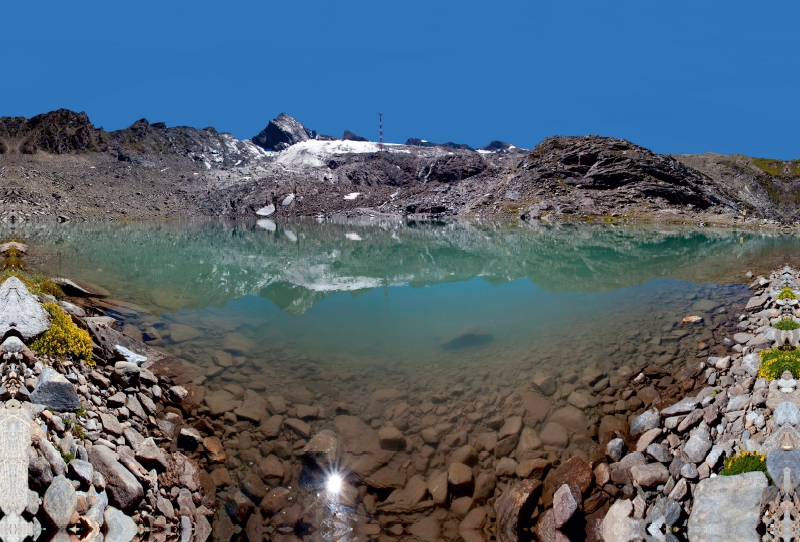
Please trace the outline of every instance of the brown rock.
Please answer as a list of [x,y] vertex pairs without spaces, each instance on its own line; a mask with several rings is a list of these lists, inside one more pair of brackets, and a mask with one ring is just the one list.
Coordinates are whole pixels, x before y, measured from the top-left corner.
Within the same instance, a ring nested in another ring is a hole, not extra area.
[[289,504],[290,500],[290,491],[282,487],[277,487],[268,492],[260,504],[262,512],[269,517],[279,512]]
[[212,481],[216,487],[220,487],[230,485],[232,480],[231,479],[230,472],[225,468],[220,468],[211,472],[211,477]]
[[428,482],[428,492],[430,493],[435,504],[442,505],[446,502],[448,494],[448,474],[445,472],[434,472],[431,476]]
[[385,450],[404,450],[406,446],[406,440],[402,432],[395,427],[383,427],[378,432],[380,447]]
[[627,421],[624,421],[614,416],[608,415],[609,416],[604,416],[600,423],[598,431],[598,437],[601,448],[604,450],[608,442],[616,438],[621,438],[627,441],[629,438],[629,425]]
[[223,446],[219,438],[214,436],[204,438],[203,445],[211,463],[224,463],[227,457]]
[[477,503],[481,503],[493,496],[497,481],[496,476],[490,473],[480,472],[475,479],[475,486],[472,497],[473,501]]
[[542,481],[527,479],[520,482],[506,490],[496,503],[497,517],[497,532],[498,542],[518,542],[518,527],[520,518],[530,518],[535,509],[542,490]]
[[302,420],[295,418],[289,418],[284,421],[284,427],[290,430],[302,438],[307,439],[311,433],[311,429],[310,425]]
[[474,501],[471,497],[465,496],[453,500],[450,506],[450,510],[457,518],[462,519],[466,516],[468,512],[472,509],[474,505]]
[[369,476],[364,480],[366,484],[373,488],[380,490],[391,489],[399,489],[404,487],[406,482],[406,477],[405,473],[399,471],[386,465]]
[[452,463],[462,463],[471,467],[475,466],[478,462],[478,455],[474,448],[468,444],[457,449],[450,455],[449,462]]
[[427,516],[408,526],[407,531],[418,538],[423,542],[436,542],[439,540],[440,532],[440,525],[433,517]]
[[519,442],[516,449],[516,458],[521,461],[534,458],[543,444],[542,440],[538,437],[533,429],[529,427],[524,427],[521,432]]
[[247,496],[256,503],[260,502],[265,496],[267,492],[267,488],[258,475],[253,472],[250,472],[243,477],[241,483],[242,489]]
[[651,404],[660,399],[660,396],[657,390],[652,386],[647,386],[637,391],[636,397],[639,397],[645,406],[645,407],[649,407]]
[[544,396],[550,396],[554,394],[557,389],[557,381],[553,376],[549,375],[547,376],[538,376],[533,378],[531,383],[533,388]]
[[453,489],[456,490],[463,488],[469,485],[473,479],[472,469],[466,465],[459,463],[452,463],[448,469],[448,482]]
[[274,455],[269,455],[268,457],[264,458],[258,466],[258,474],[266,484],[274,485],[281,482],[284,476],[284,468],[282,462]]
[[586,493],[593,481],[593,473],[591,468],[583,459],[578,456],[574,456],[554,470],[549,473],[545,480],[542,495],[545,506],[550,506],[552,503],[552,498],[554,493],[562,484],[566,484],[577,489],[578,494],[582,495]]
[[569,436],[565,428],[558,423],[550,422],[541,430],[539,437],[544,445],[555,446],[562,448],[566,448],[569,443]]
[[508,437],[497,442],[494,450],[496,458],[500,458],[508,456],[515,450],[519,443],[519,435],[513,435]]
[[522,461],[518,466],[516,470],[517,476],[521,478],[531,478],[540,480],[544,479],[547,472],[552,466],[552,462],[546,459],[539,458],[530,460]]

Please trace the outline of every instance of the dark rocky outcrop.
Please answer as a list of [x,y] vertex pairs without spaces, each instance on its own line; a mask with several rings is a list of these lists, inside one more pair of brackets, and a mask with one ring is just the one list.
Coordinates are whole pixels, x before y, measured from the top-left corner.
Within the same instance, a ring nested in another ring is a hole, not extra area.
[[308,129],[297,120],[285,113],[281,113],[277,118],[270,121],[266,128],[253,138],[253,142],[266,150],[275,151],[283,150],[294,144],[309,140],[314,138],[314,132]]
[[38,115],[29,119],[22,117],[6,117],[0,118],[0,153],[11,152],[20,152],[26,154],[31,154],[42,151],[54,154],[63,154],[79,152],[95,151],[99,150],[100,131],[91,124],[87,115],[82,112],[78,113],[64,109],[61,109],[44,114]]
[[357,141],[364,142],[368,141],[368,139],[358,135],[348,130],[345,130],[343,135],[342,138],[344,140]]

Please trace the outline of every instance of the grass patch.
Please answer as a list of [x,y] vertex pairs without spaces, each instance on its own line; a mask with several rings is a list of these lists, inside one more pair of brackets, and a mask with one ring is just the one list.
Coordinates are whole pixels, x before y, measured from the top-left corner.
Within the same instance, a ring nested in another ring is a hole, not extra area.
[[781,175],[783,167],[783,162],[780,160],[764,158],[751,158],[753,164],[767,174],[774,177],[778,177]]
[[766,456],[756,452],[743,451],[736,455],[726,459],[720,475],[729,476],[750,472],[754,472],[759,471],[764,473],[768,478],[766,463]]
[[761,361],[758,376],[771,380],[779,379],[784,371],[788,371],[796,378],[800,377],[800,350],[796,349],[788,350],[775,349],[771,350],[762,350],[759,354]]

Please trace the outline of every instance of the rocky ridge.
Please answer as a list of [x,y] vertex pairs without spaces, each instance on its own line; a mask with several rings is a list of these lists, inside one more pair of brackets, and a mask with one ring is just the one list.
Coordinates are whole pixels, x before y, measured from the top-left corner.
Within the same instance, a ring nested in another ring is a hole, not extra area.
[[60,109],[34,118],[0,118],[0,179],[5,219],[93,219],[207,217],[239,218],[354,215],[473,216],[555,220],[588,220],[641,219],[696,223],[791,224],[795,219],[795,170],[789,162],[773,164],[740,156],[671,156],[654,153],[623,140],[596,136],[548,138],[530,152],[497,140],[476,151],[463,144],[437,144],[415,139],[404,145],[389,145],[380,153],[377,145],[346,133],[342,140],[318,134],[284,113],[251,140],[240,140],[210,128],[169,127],[142,119],[123,130],[108,132],[93,126],[85,114]]

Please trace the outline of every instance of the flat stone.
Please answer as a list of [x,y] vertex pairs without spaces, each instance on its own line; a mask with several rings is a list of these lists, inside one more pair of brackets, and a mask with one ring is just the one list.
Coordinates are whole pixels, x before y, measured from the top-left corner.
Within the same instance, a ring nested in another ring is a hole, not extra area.
[[768,484],[766,476],[761,472],[751,472],[733,476],[719,476],[700,481],[693,490],[694,503],[688,522],[687,532],[689,540],[698,542],[725,541],[758,542],[761,538],[757,530],[761,520],[761,496]]
[[140,374],[140,369],[137,364],[126,361],[115,362],[113,376],[114,380],[119,383],[124,387],[132,387],[138,385]]
[[754,335],[747,333],[736,333],[733,337],[734,342],[738,343],[739,344],[745,344],[749,341],[754,338]]
[[29,399],[31,403],[44,405],[46,407],[59,412],[74,411],[79,409],[81,405],[77,392],[73,384],[67,380],[64,376],[50,368],[46,368],[40,375],[38,384],[31,394]]
[[36,297],[30,293],[21,280],[14,276],[10,276],[0,286],[0,337],[4,337],[12,330],[19,334],[24,340],[29,340],[43,333],[50,328],[50,317]]
[[699,463],[703,462],[712,446],[712,440],[708,431],[704,429],[696,429],[684,446],[684,452],[690,461],[694,463]]
[[553,376],[547,375],[549,376],[541,376],[533,378],[531,382],[533,388],[544,396],[550,396],[554,394],[557,389],[557,381]]
[[292,431],[299,436],[303,438],[308,438],[311,433],[311,429],[310,425],[302,420],[295,418],[289,418],[284,421],[284,426]]
[[141,463],[146,468],[151,469],[155,469],[160,472],[166,470],[168,466],[168,461],[164,450],[158,447],[152,437],[148,437],[142,441],[135,450],[135,459]]
[[645,522],[641,519],[636,519],[631,517],[633,510],[633,504],[631,500],[621,499],[615,502],[610,508],[603,521],[602,533],[604,542],[629,542],[632,540],[640,540],[645,538]]
[[435,472],[430,478],[427,485],[430,494],[435,504],[440,505],[444,504],[446,502],[448,494],[448,472]]
[[636,452],[644,453],[650,445],[662,432],[661,428],[656,428],[648,431],[641,435],[638,440],[636,444]]
[[790,481],[793,488],[800,484],[800,450],[772,450],[768,452],[766,461],[767,471],[775,485],[779,488],[783,488],[784,469],[788,467],[790,471],[791,480]]
[[518,463],[514,460],[508,457],[502,457],[497,463],[495,467],[495,476],[510,476],[515,474],[518,467]]
[[661,463],[665,463],[670,462],[674,459],[670,452],[668,447],[661,444],[655,444],[655,443],[648,446],[646,450],[647,455],[648,455],[657,461]]
[[224,463],[227,458],[225,450],[219,438],[215,436],[205,437],[203,444],[206,451],[208,458],[211,463]]
[[87,487],[92,484],[92,480],[94,473],[94,467],[87,461],[77,459],[73,459],[68,465],[68,472],[71,478],[82,483],[81,484]]
[[[621,438],[616,438],[609,441],[606,446],[605,454],[612,462],[616,462],[620,461],[624,453],[625,449],[625,441]],[[656,429],[650,431],[659,430],[658,429]]]
[[304,455],[315,459],[317,463],[323,466],[336,465],[339,457],[340,443],[336,433],[329,429],[325,429],[317,433],[308,443],[304,449]]
[[647,410],[640,415],[633,418],[630,424],[630,433],[631,437],[637,437],[646,432],[659,426],[660,422],[659,410],[652,408]]
[[561,424],[553,422],[548,422],[540,432],[539,437],[544,445],[555,446],[562,448],[566,448],[569,443],[569,436],[565,428]]
[[171,324],[169,327],[169,337],[172,342],[178,343],[183,342],[201,337],[203,334],[198,330],[189,326],[181,324]]
[[522,417],[518,416],[512,416],[506,420],[504,424],[498,432],[498,440],[501,440],[510,436],[514,436],[519,434],[523,426]]
[[751,397],[748,393],[743,395],[730,397],[727,404],[726,409],[728,412],[742,410],[746,408],[750,403]]
[[699,405],[700,401],[695,397],[686,397],[677,403],[661,410],[661,415],[664,417],[674,416],[680,414],[686,414],[694,410]]
[[219,391],[204,395],[204,401],[210,412],[211,416],[218,416],[223,414],[226,412],[231,412],[238,408],[242,405],[242,401],[237,399],[233,394],[225,390],[217,390]]
[[634,482],[643,487],[652,487],[661,484],[666,483],[669,477],[669,472],[665,466],[661,463],[650,463],[645,465],[639,465],[631,467],[631,475]]
[[114,436],[123,436],[124,429],[119,421],[116,416],[112,414],[100,412],[99,415],[104,430]]
[[595,398],[584,393],[576,390],[571,393],[566,401],[570,404],[581,410],[585,410],[586,409],[597,405],[597,401]]

